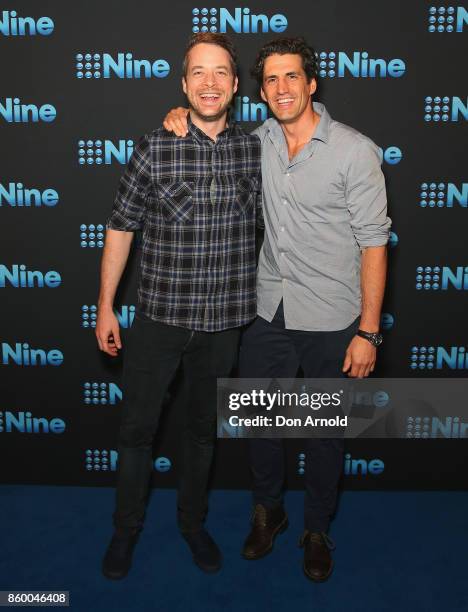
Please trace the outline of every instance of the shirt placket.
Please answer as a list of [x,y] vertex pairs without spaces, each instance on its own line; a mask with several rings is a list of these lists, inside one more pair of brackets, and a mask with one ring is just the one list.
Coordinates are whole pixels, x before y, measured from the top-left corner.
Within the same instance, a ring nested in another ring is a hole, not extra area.
[[[216,173],[217,143],[208,141],[206,146],[208,146],[207,157],[210,161],[207,165],[207,170],[208,174],[206,180],[208,186],[210,222],[206,234],[206,238],[207,244],[206,249],[208,254],[207,259],[206,273],[205,284],[206,282],[207,295],[215,296],[212,291],[212,286],[216,281],[210,271],[216,268],[216,255],[212,247],[217,238],[216,233],[218,225],[215,220],[218,197],[216,181]],[[214,305],[205,300],[204,315],[203,320],[204,329],[210,330],[214,322],[213,319]]]
[[278,264],[281,280],[283,298],[287,289],[289,278],[287,260],[290,247],[290,243],[291,237],[288,230],[289,226],[288,219],[289,219],[292,194],[291,190],[292,174],[291,166],[287,166],[283,172],[282,179],[282,188],[280,194],[278,217],[279,226],[278,229]]

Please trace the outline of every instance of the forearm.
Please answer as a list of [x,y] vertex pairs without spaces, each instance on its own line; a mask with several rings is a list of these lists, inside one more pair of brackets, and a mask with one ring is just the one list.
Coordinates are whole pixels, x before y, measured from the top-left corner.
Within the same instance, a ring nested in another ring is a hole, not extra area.
[[127,262],[131,245],[133,238],[133,232],[126,232],[107,229],[105,243],[101,264],[101,269],[100,290],[98,304],[98,308],[112,308],[117,288],[121,278]]
[[380,246],[378,247],[368,247],[362,252],[361,269],[362,314],[361,315],[360,328],[366,331],[373,332],[378,332],[380,325],[380,318],[386,280],[387,260],[387,246]]

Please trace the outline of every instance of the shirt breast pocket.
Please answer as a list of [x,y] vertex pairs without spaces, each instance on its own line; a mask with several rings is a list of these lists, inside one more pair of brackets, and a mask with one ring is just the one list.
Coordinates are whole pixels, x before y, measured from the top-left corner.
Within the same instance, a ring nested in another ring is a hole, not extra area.
[[158,183],[158,197],[162,213],[164,220],[170,223],[188,223],[193,221],[194,215],[194,182],[186,181],[170,181]]

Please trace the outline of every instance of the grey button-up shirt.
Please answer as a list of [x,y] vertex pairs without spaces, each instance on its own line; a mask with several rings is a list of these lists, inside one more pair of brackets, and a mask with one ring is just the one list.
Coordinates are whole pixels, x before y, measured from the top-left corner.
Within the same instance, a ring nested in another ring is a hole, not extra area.
[[313,102],[314,109],[321,117],[313,137],[293,159],[289,160],[286,140],[281,127],[275,119],[269,119],[255,131],[262,141],[262,166],[265,237],[259,260],[257,285],[258,315],[270,322],[283,298],[286,328],[311,331],[333,331],[345,329],[361,314],[361,295],[360,282],[361,248],[386,245],[391,222],[387,215],[385,183],[378,148],[371,140],[353,129],[332,119],[323,104]]

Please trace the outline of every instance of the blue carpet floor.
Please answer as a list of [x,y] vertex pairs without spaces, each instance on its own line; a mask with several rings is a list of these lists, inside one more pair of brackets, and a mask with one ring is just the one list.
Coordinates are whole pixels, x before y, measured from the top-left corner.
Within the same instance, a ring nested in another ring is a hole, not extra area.
[[274,552],[260,561],[244,561],[238,553],[247,531],[250,497],[246,491],[214,491],[211,495],[208,528],[224,552],[224,567],[217,575],[205,575],[193,564],[187,547],[175,529],[175,491],[155,490],[151,498],[146,525],[135,553],[133,569],[125,580],[118,582],[107,581],[100,573],[101,558],[112,533],[110,519],[115,494],[112,489],[26,486],[0,486],[1,532],[0,590],[69,590],[71,609],[82,612],[109,611],[271,611],[384,612],[417,611],[468,612],[468,492],[344,492],[330,535],[336,542],[334,574],[326,584],[313,584],[302,575],[302,550],[296,546],[301,532],[302,493],[289,491],[285,500],[290,520],[290,528],[277,539]]

